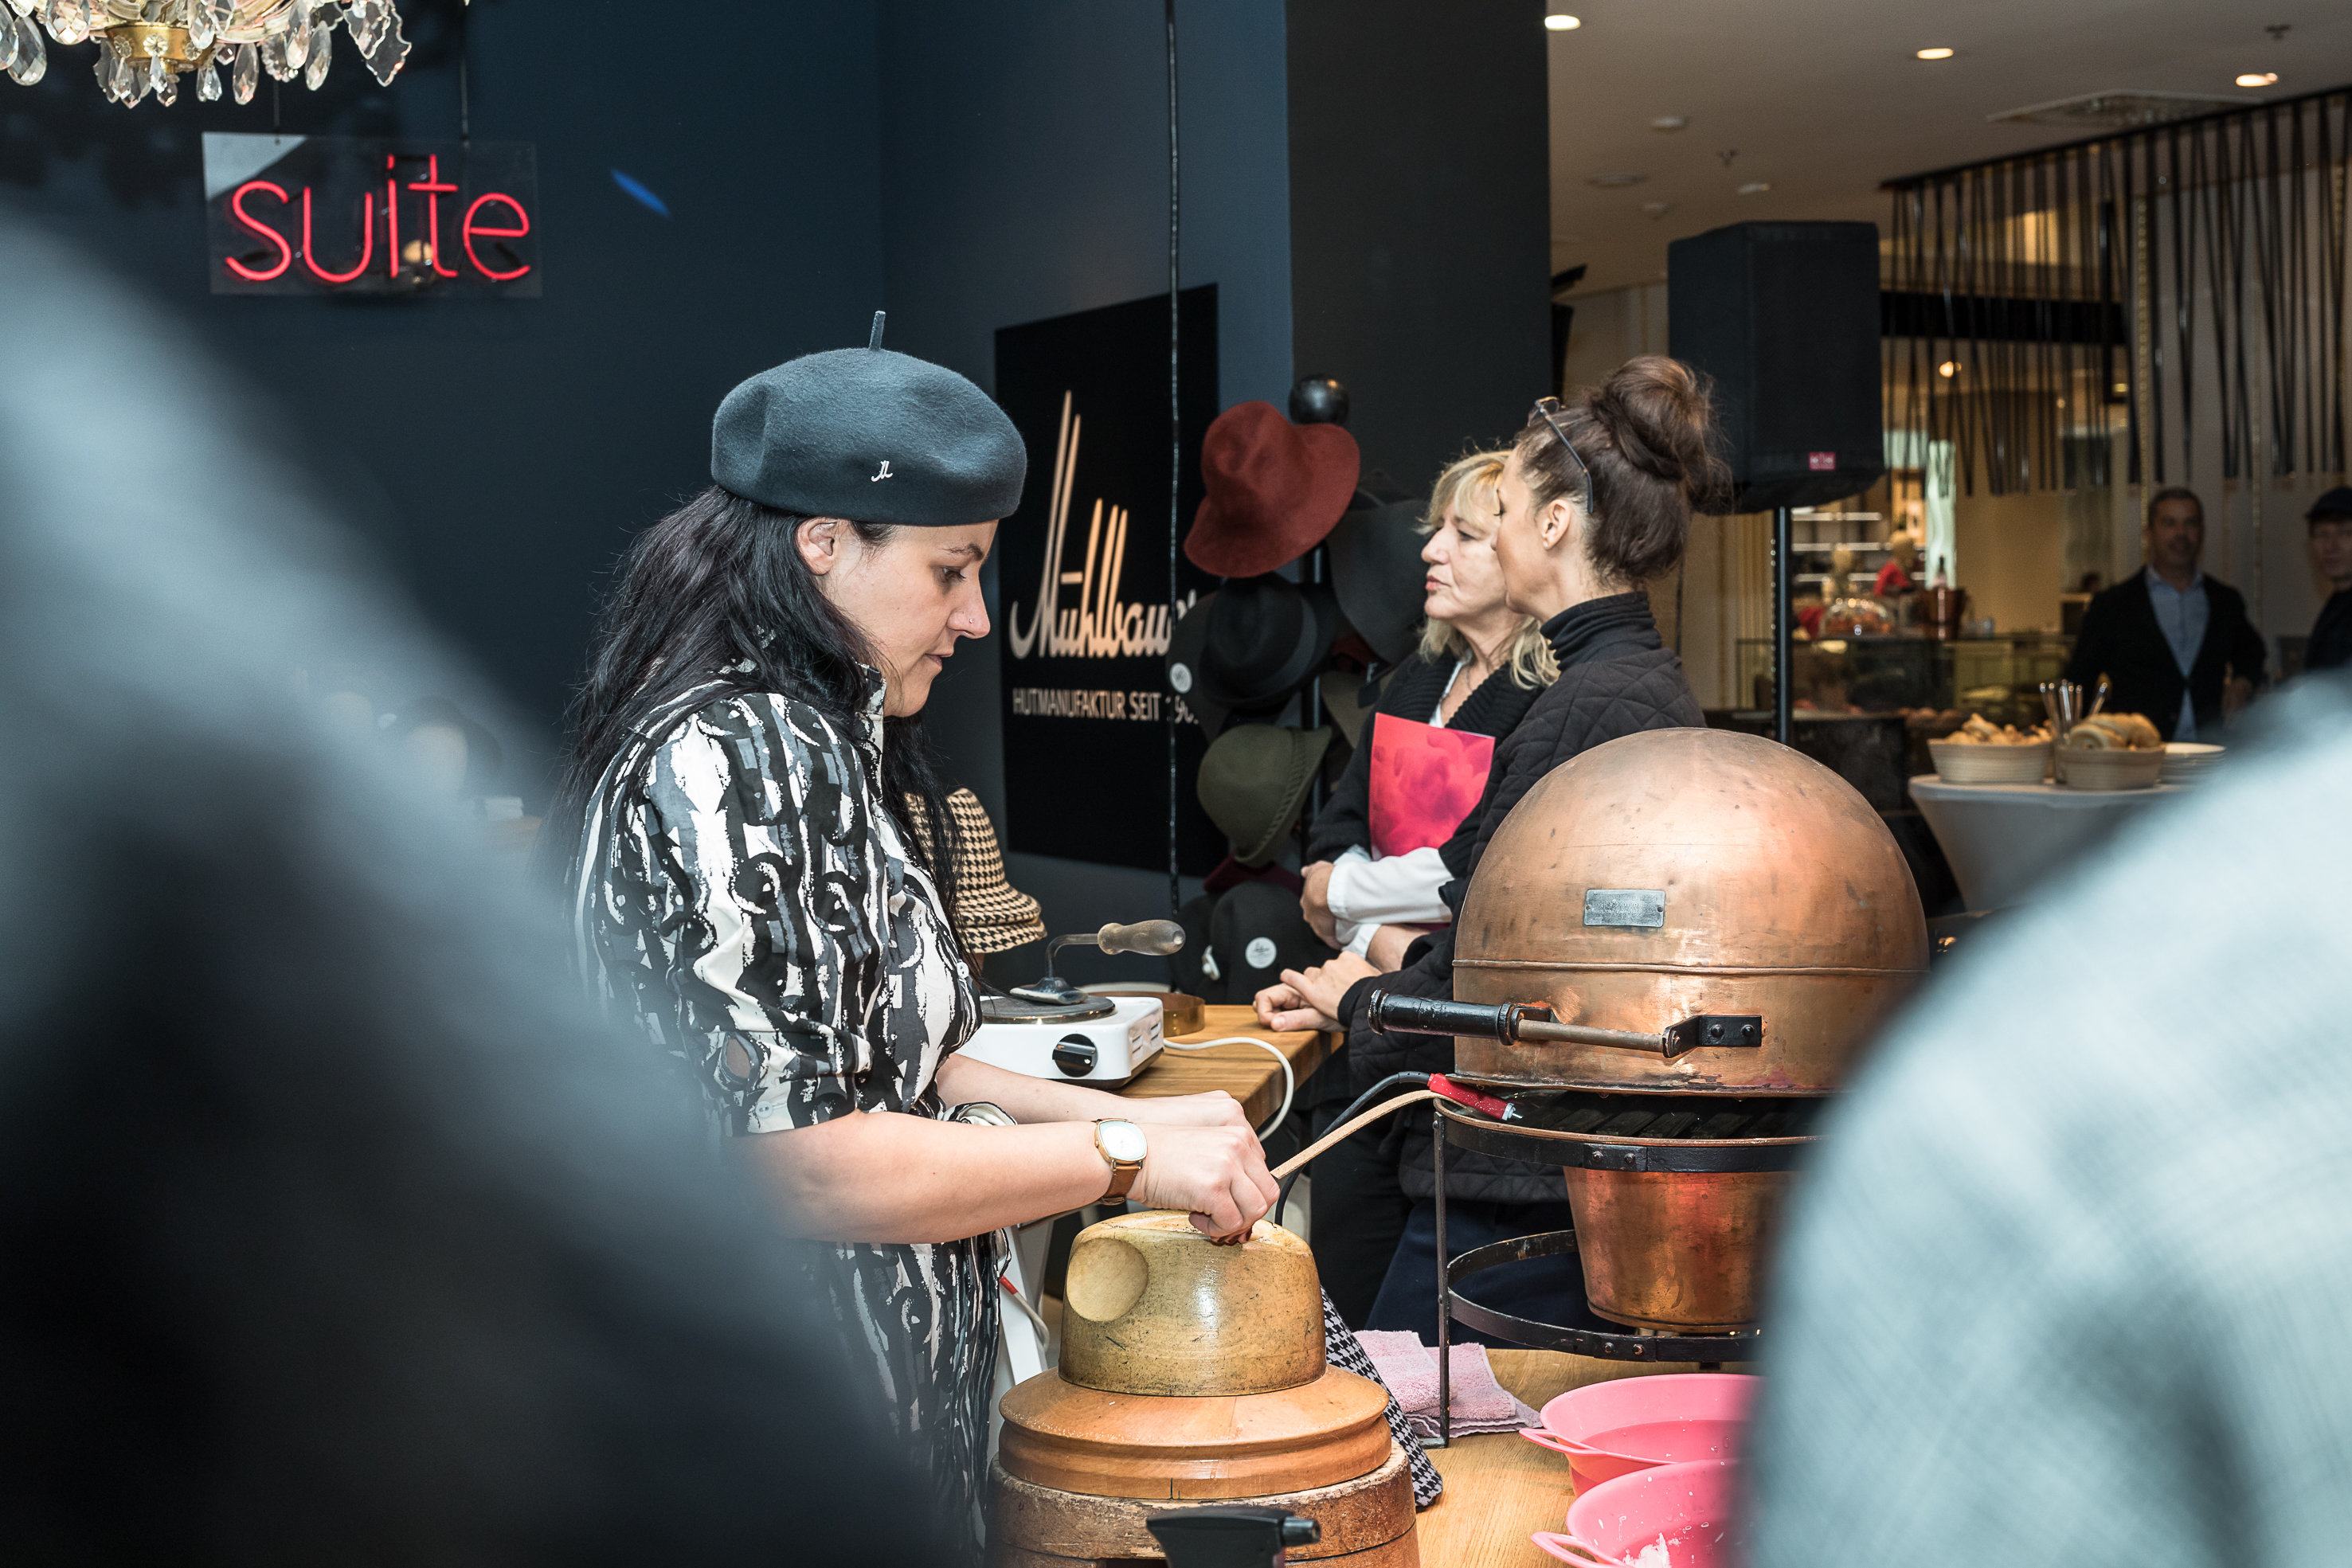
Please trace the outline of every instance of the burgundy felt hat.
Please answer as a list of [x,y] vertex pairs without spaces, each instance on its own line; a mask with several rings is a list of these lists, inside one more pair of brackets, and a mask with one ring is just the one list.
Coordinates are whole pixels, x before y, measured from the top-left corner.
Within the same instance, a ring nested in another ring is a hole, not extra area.
[[1328,535],[1353,495],[1360,471],[1360,451],[1351,434],[1334,423],[1295,425],[1268,402],[1252,400],[1227,410],[1211,423],[1202,440],[1202,466],[1206,493],[1182,546],[1189,559],[1204,570],[1229,578],[1258,577],[1297,559]]

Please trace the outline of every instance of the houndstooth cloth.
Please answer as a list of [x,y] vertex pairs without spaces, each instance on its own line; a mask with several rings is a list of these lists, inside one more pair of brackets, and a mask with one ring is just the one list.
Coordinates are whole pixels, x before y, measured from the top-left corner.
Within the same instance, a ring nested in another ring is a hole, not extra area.
[[1322,1301],[1328,1362],[1381,1385],[1389,1394],[1386,1416],[1391,1434],[1407,1457],[1417,1510],[1429,1507],[1441,1495],[1444,1484],[1418,1438],[1409,1428],[1404,1412],[1350,1329],[1343,1322],[1326,1292]]

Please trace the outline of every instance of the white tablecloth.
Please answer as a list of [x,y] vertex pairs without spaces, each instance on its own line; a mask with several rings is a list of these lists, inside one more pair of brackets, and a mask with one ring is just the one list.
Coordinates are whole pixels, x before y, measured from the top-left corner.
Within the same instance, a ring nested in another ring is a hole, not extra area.
[[2181,785],[2104,792],[2051,785],[1963,785],[1945,783],[1930,773],[1909,780],[1910,793],[1946,854],[1970,912],[2013,906],[2049,871],[2105,838],[2131,815],[2183,792]]

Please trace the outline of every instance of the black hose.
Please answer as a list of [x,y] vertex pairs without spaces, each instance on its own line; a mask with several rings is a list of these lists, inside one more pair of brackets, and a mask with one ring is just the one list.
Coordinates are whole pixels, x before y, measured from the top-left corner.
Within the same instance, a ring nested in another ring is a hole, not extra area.
[[[1384,1079],[1360,1095],[1329,1124],[1333,1128],[1341,1125],[1371,1107],[1376,1102],[1400,1088],[1426,1088],[1430,1075],[1424,1072],[1401,1071]],[[1275,1223],[1281,1224],[1294,1187],[1311,1167],[1311,1163],[1283,1180],[1271,1215]]]

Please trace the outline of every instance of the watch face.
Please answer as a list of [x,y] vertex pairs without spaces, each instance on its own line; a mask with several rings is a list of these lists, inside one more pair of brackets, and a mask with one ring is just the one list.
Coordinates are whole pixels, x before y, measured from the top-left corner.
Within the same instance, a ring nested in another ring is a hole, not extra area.
[[1146,1157],[1147,1146],[1141,1129],[1133,1123],[1122,1121],[1106,1121],[1098,1125],[1098,1143],[1103,1151],[1114,1160],[1123,1163],[1139,1163]]

